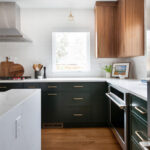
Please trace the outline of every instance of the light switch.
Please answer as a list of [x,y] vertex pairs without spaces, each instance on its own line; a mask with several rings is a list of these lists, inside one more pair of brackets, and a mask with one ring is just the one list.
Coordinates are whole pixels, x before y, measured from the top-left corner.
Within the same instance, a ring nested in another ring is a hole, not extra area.
[[17,117],[15,121],[15,137],[16,139],[20,137],[21,131],[21,120],[22,116],[21,115]]

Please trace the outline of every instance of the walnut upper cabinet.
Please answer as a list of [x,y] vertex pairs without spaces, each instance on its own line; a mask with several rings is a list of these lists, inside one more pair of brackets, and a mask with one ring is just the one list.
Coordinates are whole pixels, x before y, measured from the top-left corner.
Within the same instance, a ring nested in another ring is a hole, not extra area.
[[144,55],[144,0],[119,0],[118,3],[118,57],[129,57],[140,56]]
[[96,52],[97,58],[103,58],[116,57],[117,53],[116,40],[116,28],[117,20],[116,22],[117,8],[117,2],[96,2],[95,10],[95,14],[96,20],[95,18],[96,24]]
[[118,2],[96,2],[95,12],[96,20],[96,53],[98,58],[125,57],[131,57],[140,56],[144,55],[144,0],[118,0]]

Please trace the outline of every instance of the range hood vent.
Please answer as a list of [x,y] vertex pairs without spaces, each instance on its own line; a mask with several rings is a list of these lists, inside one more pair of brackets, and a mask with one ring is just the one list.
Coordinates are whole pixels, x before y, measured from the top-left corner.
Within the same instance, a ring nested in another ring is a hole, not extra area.
[[30,40],[21,33],[20,28],[20,9],[18,5],[17,6],[16,2],[0,2],[0,42],[31,42],[31,40]]

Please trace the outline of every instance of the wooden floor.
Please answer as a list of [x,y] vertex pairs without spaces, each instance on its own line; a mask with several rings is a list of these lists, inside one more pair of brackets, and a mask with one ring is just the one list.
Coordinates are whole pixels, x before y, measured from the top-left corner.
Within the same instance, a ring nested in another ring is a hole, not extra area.
[[111,131],[107,128],[74,128],[68,129],[43,129],[42,132],[42,150],[121,150],[121,149],[119,145],[113,135]]

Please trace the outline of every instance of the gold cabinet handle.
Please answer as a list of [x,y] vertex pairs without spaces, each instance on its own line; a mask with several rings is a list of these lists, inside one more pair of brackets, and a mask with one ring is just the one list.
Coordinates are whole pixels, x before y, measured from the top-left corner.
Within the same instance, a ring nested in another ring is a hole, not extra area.
[[2,87],[0,87],[0,89],[6,89],[8,87],[4,86]]
[[[143,114],[143,115],[147,113],[146,110],[145,111],[143,111],[145,109],[141,107],[141,109],[140,109],[140,107],[137,106],[134,107],[139,113]],[[141,110],[142,109],[142,110]]]
[[84,116],[84,114],[73,114],[74,117],[80,117]]
[[83,98],[73,98],[73,100],[77,101],[81,101],[85,99]]
[[57,94],[55,93],[49,93],[48,96],[57,96]]
[[76,88],[83,88],[85,86],[76,85],[72,87]]
[[142,134],[144,133],[141,131],[135,131],[136,136],[142,141],[145,141],[141,135],[140,136],[140,132]]
[[48,86],[48,88],[57,88],[57,86]]

